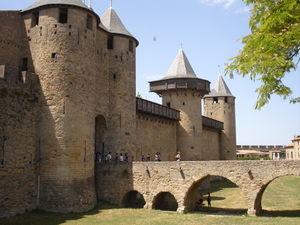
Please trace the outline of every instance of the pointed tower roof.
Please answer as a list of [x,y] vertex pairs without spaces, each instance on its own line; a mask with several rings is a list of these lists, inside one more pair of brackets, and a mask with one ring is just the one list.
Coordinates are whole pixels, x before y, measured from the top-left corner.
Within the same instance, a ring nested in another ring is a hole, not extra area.
[[128,31],[115,11],[111,6],[100,18],[102,23],[106,28],[109,32],[113,33],[126,35],[132,37],[134,36],[130,33]]
[[84,8],[89,10],[93,10],[90,8],[81,1],[83,0],[38,0],[33,3],[33,4],[26,8],[27,9],[22,10],[23,12],[27,11],[44,6],[49,5],[70,5],[79,7]]
[[214,90],[213,88],[209,94],[204,96],[205,97],[234,97],[230,91],[223,78],[219,73],[219,75],[217,79],[217,81],[215,85]]
[[167,73],[163,79],[180,78],[197,78],[197,77],[191,65],[182,48],[180,48],[176,56]]

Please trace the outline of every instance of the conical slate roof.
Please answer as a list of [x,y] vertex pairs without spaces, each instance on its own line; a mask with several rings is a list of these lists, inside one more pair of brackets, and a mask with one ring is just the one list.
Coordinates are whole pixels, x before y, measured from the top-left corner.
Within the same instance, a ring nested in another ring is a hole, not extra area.
[[209,94],[204,96],[204,98],[207,97],[234,97],[230,91],[223,78],[220,74],[217,79],[217,81],[215,85],[214,90],[213,88]]
[[111,6],[100,18],[102,23],[106,28],[109,32],[118,34],[122,34],[133,37],[132,34],[130,34],[115,11]]
[[28,11],[42,6],[49,5],[55,5],[59,4],[64,5],[70,5],[79,7],[91,10],[91,8],[90,8],[81,1],[83,0],[38,0],[31,5],[22,11]]
[[177,54],[166,75],[163,79],[180,78],[197,78],[197,77],[182,48],[181,48]]

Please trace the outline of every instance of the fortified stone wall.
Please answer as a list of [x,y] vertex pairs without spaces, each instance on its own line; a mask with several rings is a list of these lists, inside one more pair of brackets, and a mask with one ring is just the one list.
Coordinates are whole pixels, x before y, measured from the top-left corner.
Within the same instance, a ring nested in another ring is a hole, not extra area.
[[148,115],[143,113],[137,113],[137,121],[136,125],[137,133],[137,149],[135,157],[136,161],[140,161],[143,154],[146,158],[146,154],[150,154],[152,160],[154,160],[154,157],[157,151],[161,153],[161,160],[166,161],[168,160],[171,161],[175,159],[177,149],[176,132],[176,126],[177,122],[169,119],[165,119],[157,116]]
[[205,159],[208,160],[217,160],[221,159],[221,131],[204,127],[203,126],[202,135],[203,151]]
[[25,84],[12,85],[8,82],[0,78],[0,178],[0,217],[10,216],[36,208],[37,192],[37,187],[36,166],[38,159],[36,148],[36,110],[37,98],[31,91],[30,87]]
[[26,54],[26,46],[24,46],[24,40],[26,37],[23,20],[19,11],[0,11],[0,21],[2,21],[0,28],[0,78],[5,78],[5,80],[11,84],[17,83],[21,81],[21,75],[20,71],[22,70],[22,59]]

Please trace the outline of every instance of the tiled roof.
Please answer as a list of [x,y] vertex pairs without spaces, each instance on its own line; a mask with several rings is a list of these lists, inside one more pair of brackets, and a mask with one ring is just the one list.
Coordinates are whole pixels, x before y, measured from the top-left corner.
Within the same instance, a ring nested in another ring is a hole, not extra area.
[[221,75],[219,75],[216,83],[214,89],[213,88],[209,94],[204,96],[204,98],[207,97],[234,97],[230,91],[223,78]]
[[109,32],[118,34],[122,34],[133,37],[131,33],[129,33],[125,26],[123,24],[121,20],[115,11],[111,6],[100,18],[102,23],[106,28]]
[[182,48],[181,48],[177,54],[167,73],[163,79],[178,78],[197,78],[197,77],[191,65]]

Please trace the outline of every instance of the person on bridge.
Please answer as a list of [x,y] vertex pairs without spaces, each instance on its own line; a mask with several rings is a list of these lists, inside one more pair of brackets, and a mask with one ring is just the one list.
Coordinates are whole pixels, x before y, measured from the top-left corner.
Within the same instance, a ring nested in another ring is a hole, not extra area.
[[180,152],[178,152],[175,158],[177,162],[178,161],[181,161],[181,157]]

